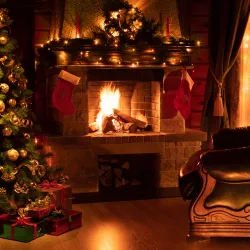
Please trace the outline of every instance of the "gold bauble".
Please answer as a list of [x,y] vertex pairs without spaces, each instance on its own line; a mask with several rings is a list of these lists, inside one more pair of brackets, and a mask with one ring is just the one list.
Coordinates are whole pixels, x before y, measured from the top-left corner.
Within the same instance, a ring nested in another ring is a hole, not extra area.
[[9,99],[8,103],[11,107],[15,107],[16,105],[16,100],[14,99]]
[[2,83],[0,84],[1,92],[5,94],[9,91],[9,87],[8,84],[4,83]]
[[29,140],[31,136],[29,135],[31,134],[25,133],[24,134],[24,138],[28,140]]
[[19,155],[18,151],[12,148],[13,149],[11,149],[6,152],[8,159],[12,161],[16,161],[18,159]]
[[0,113],[4,112],[5,108],[5,105],[3,101],[1,99],[0,102]]
[[2,130],[3,136],[10,136],[12,133],[12,129],[7,127],[6,127]]
[[14,113],[15,112],[11,112],[10,115],[10,120],[13,124],[18,126],[20,124],[20,120],[19,119]]
[[0,39],[0,44],[5,45],[7,42],[7,38],[3,36],[1,36]]
[[16,82],[16,79],[14,74],[12,73],[8,76],[8,80],[13,83]]
[[39,163],[37,160],[33,159],[31,161],[30,159],[30,164],[36,167],[37,165],[38,167]]
[[26,158],[28,153],[25,149],[21,149],[20,151],[19,149],[19,154],[21,158]]
[[1,187],[0,190],[0,194],[5,195],[6,195],[7,192],[5,188]]
[[45,175],[46,171],[45,170],[45,166],[43,165],[39,165],[38,167],[38,171],[37,171],[39,176],[42,177]]
[[20,106],[24,108],[27,108],[28,106],[27,102],[25,101],[27,100],[21,100],[20,102]]

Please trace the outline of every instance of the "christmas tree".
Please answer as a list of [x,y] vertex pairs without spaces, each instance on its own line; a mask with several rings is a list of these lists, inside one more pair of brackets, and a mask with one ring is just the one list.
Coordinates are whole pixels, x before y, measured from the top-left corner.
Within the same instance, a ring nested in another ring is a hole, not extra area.
[[13,52],[17,47],[17,41],[10,37],[10,30],[9,26],[12,22],[9,17],[7,9],[2,8],[0,11],[0,91],[0,213],[16,214],[18,208],[24,208],[29,206],[29,203],[37,199],[43,199],[42,193],[37,192],[36,185],[48,177],[48,167],[45,159],[51,155],[38,148],[37,142],[34,136],[34,127],[33,122],[35,118],[31,108],[31,104],[32,91],[27,88],[27,80],[24,74],[24,70],[21,65],[17,55]]

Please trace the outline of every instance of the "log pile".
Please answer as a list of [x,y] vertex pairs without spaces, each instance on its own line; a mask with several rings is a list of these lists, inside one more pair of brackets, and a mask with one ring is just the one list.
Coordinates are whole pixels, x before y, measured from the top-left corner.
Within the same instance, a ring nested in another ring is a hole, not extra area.
[[102,122],[101,129],[99,126],[96,122],[89,124],[89,131],[90,133],[95,132],[99,130],[101,130],[104,134],[110,132],[119,132],[136,133],[138,129],[141,130],[145,129],[148,125],[146,121],[140,120],[128,115],[117,109],[113,109],[114,113],[115,114],[104,117]]

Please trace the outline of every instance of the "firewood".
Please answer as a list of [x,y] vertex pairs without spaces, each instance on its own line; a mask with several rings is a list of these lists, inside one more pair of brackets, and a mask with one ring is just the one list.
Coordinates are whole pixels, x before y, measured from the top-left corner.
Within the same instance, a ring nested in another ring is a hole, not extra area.
[[126,114],[125,114],[119,110],[114,108],[113,110],[114,110],[115,115],[119,116],[120,117],[124,120],[129,123],[133,123],[137,125],[136,126],[143,129],[144,128],[147,126],[147,123],[143,121],[141,121],[130,116]]
[[99,130],[99,126],[97,122],[92,122],[94,123],[90,123],[89,126],[89,131],[90,133],[95,132]]
[[102,132],[105,133],[109,132],[110,131],[115,132],[116,130],[112,122],[113,118],[114,120],[113,116],[108,116],[104,117],[104,118],[102,122]]
[[137,129],[137,128],[136,124],[132,123],[125,123],[123,126],[123,130],[125,131],[129,131],[129,133],[136,133]]

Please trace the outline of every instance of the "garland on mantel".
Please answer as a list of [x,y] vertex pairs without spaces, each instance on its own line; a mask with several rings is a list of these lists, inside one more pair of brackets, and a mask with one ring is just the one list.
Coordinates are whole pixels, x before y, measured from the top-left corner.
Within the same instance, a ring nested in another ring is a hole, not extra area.
[[57,58],[57,64],[68,65],[66,64],[95,65],[130,65],[134,67],[141,65],[191,65],[191,55],[200,44],[200,41],[195,41],[183,38],[177,38],[171,37],[166,40],[159,32],[160,23],[152,19],[147,19],[139,9],[134,7],[125,0],[104,0],[103,13],[105,20],[102,28],[97,27],[93,35],[93,39],[83,39],[79,38],[73,39],[60,39],[49,41],[38,50],[40,57],[40,61],[46,64],[44,61],[49,60],[53,53]]

